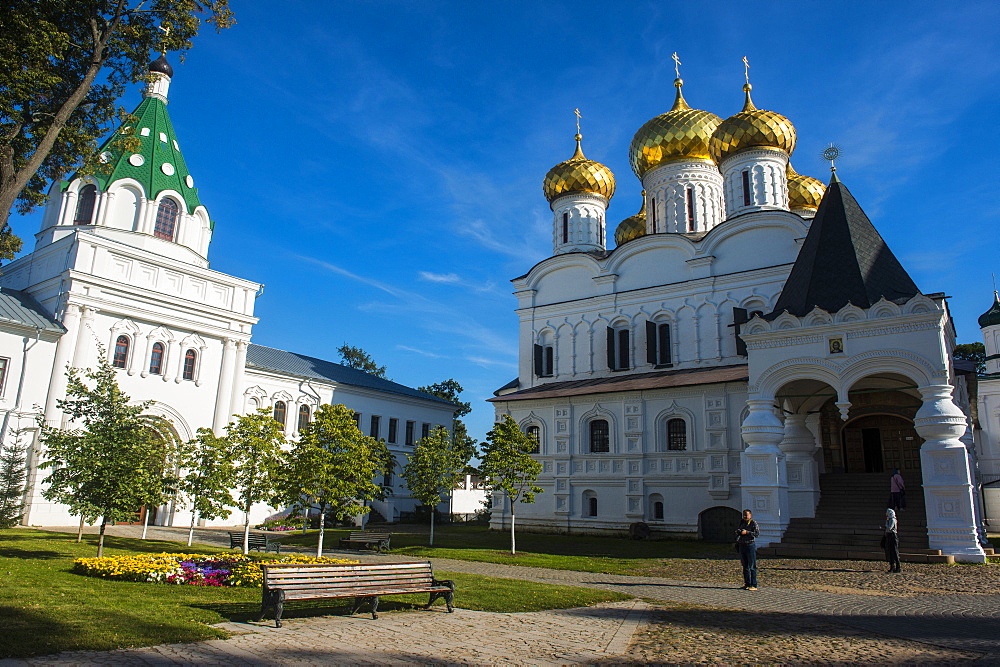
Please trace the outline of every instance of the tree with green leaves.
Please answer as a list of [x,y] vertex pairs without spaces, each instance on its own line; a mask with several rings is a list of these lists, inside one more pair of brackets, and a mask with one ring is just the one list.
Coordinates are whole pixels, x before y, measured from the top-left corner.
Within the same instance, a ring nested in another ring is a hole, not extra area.
[[51,471],[44,481],[48,488],[42,493],[45,498],[68,505],[72,512],[86,519],[101,521],[98,556],[102,556],[107,524],[132,519],[139,508],[163,505],[175,485],[170,464],[174,443],[156,433],[142,413],[152,401],[135,404],[118,386],[115,370],[101,350],[98,369],[67,369],[66,397],[56,404],[77,428],[63,429],[45,424],[43,415],[39,415],[40,441],[46,449],[46,459],[39,467]]
[[361,348],[348,345],[349,344],[345,343],[336,350],[341,356],[343,365],[360,370],[383,379],[388,379],[386,375],[386,366],[379,366],[370,355]]
[[190,502],[192,515],[187,544],[191,547],[196,521],[202,518],[211,519],[228,517],[235,502],[230,491],[235,483],[235,467],[230,459],[227,441],[215,435],[211,429],[199,428],[195,438],[184,445],[180,450],[177,462],[180,472],[177,486],[180,494]]
[[276,477],[276,492],[272,504],[288,506],[293,513],[305,509],[316,509],[319,514],[319,532],[316,556],[322,556],[325,536],[325,523],[328,515],[340,520],[371,511],[364,501],[382,498],[382,487],[374,480],[384,474],[391,456],[383,442],[362,433],[358,428],[353,416],[354,412],[343,405],[324,404],[317,409],[312,420],[300,431],[300,438],[285,455],[282,465]]
[[963,360],[970,361],[976,364],[976,373],[983,374],[986,370],[986,363],[985,365],[986,356],[985,345],[980,342],[969,343],[956,345],[953,354],[954,358]]
[[243,554],[249,554],[250,511],[255,504],[269,501],[273,495],[276,477],[282,458],[282,447],[286,441],[281,426],[274,418],[269,408],[262,408],[249,414],[239,416],[226,426],[226,435],[221,438],[223,447],[227,449],[234,468],[234,489],[236,493],[237,506],[244,514]]
[[25,434],[23,430],[13,430],[11,434],[10,442],[5,446],[0,445],[0,528],[12,528],[20,523],[24,508],[24,498],[25,482],[27,477],[26,464],[26,458],[27,446],[24,442]]
[[452,437],[444,427],[437,426],[428,435],[417,442],[401,473],[412,496],[430,508],[430,546],[434,544],[435,507],[442,501],[442,496],[449,494],[463,477],[465,468],[469,460],[464,452],[455,448]]
[[418,390],[448,401],[456,405],[456,409],[453,414],[453,420],[451,432],[453,441],[453,448],[462,451],[466,457],[466,462],[478,456],[476,440],[470,436],[464,423],[460,418],[471,412],[471,403],[461,401],[459,397],[463,390],[462,386],[454,379],[448,379],[442,382],[426,386],[418,387]]
[[502,491],[509,501],[511,520],[510,528],[511,544],[511,555],[515,554],[515,518],[517,502],[533,503],[537,494],[543,491],[535,482],[543,466],[530,455],[536,445],[535,440],[523,432],[509,415],[504,415],[502,420],[496,423],[492,430],[488,432],[483,448],[480,471],[492,492]]
[[96,155],[97,141],[124,115],[116,103],[130,83],[148,79],[147,65],[152,51],[175,51],[184,56],[204,21],[221,30],[235,23],[227,0],[11,0],[0,4],[0,259],[11,259],[22,244],[6,224],[13,206],[24,214],[46,200],[46,185],[81,167],[83,173],[93,173],[102,167]]

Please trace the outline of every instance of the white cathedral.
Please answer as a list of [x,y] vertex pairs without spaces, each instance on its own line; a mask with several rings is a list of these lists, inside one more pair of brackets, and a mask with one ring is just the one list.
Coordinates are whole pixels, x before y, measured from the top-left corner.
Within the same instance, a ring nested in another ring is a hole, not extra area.
[[[543,493],[516,508],[517,525],[532,530],[619,534],[632,523],[644,521],[655,535],[680,534],[730,540],[741,508],[750,508],[761,529],[760,546],[786,544],[785,555],[864,550],[850,534],[859,521],[877,526],[884,517],[891,469],[899,468],[908,484],[911,511],[900,520],[907,531],[902,546],[914,558],[983,562],[988,553],[982,511],[1000,521],[1000,496],[981,503],[979,481],[1000,477],[1000,299],[982,321],[992,379],[983,379],[977,400],[975,370],[952,359],[956,338],[945,295],[920,291],[835,172],[828,186],[791,168],[797,132],[786,116],[755,107],[748,80],[742,110],[726,119],[688,106],[678,77],[674,107],[644,124],[631,140],[630,162],[644,189],[640,212],[617,225],[614,249],[608,248],[606,211],[616,186],[609,168],[584,156],[579,132],[574,155],[550,169],[542,184],[553,214],[552,255],[513,280],[519,321],[519,374],[492,397],[497,416],[509,415],[536,439]],[[493,526],[500,529],[509,519],[509,504],[495,503]],[[826,539],[843,527],[843,545]],[[797,550],[791,536],[803,534]],[[978,401],[978,423],[970,418]]]
[[[45,473],[36,467],[46,457],[37,438],[36,418],[41,412],[47,424],[66,427],[67,421],[56,402],[65,397],[66,367],[93,368],[101,349],[117,370],[119,386],[136,401],[154,400],[146,415],[152,428],[164,438],[190,440],[201,426],[221,433],[234,415],[268,407],[292,440],[320,404],[342,403],[353,410],[362,432],[385,440],[401,466],[414,443],[437,424],[450,429],[454,405],[439,398],[337,363],[251,343],[255,304],[263,285],[209,269],[208,253],[215,227],[187,168],[167,110],[167,93],[174,71],[163,56],[149,65],[153,80],[133,114],[134,124],[118,128],[115,134],[139,140],[136,152],[120,152],[112,135],[99,155],[106,168],[94,176],[75,175],[52,186],[34,250],[5,266],[0,279],[0,441],[7,443],[19,435],[30,444],[23,524],[41,526],[74,525],[77,521],[64,506],[43,499]],[[389,522],[417,506],[399,479],[387,474],[388,498],[371,506]],[[158,508],[137,508],[137,520],[159,525],[189,525],[191,514],[173,502]],[[251,520],[257,523],[275,510],[260,504],[252,510]],[[239,514],[207,525],[243,522]]]

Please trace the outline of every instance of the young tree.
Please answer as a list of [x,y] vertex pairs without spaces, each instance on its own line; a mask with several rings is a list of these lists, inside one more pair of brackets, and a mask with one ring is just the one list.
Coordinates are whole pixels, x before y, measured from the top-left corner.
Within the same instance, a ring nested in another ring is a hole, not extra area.
[[348,345],[346,342],[336,350],[341,356],[343,365],[360,370],[383,379],[387,379],[385,366],[379,366],[370,355],[361,348]]
[[956,345],[953,354],[954,358],[964,360],[971,361],[976,364],[976,372],[980,374],[985,373],[986,369],[985,359],[986,360],[985,344],[979,342],[969,343]]
[[451,432],[453,441],[453,448],[463,452],[466,457],[466,461],[473,459],[478,455],[476,440],[468,435],[467,429],[464,423],[460,418],[471,412],[471,403],[461,401],[459,397],[463,390],[462,386],[454,379],[448,379],[442,382],[426,386],[418,387],[418,390],[439,397],[456,405]]
[[235,23],[225,0],[13,0],[0,4],[0,231],[0,259],[10,259],[20,248],[20,240],[10,232],[7,221],[15,201],[23,214],[46,200],[45,186],[83,164],[85,171],[99,169],[95,144],[120,114],[116,102],[129,84],[149,76],[146,68],[151,51],[188,51],[203,19],[219,30]]
[[293,512],[306,508],[316,508],[319,512],[320,526],[316,556],[322,556],[325,534],[325,522],[328,514],[339,520],[371,511],[364,501],[382,497],[382,488],[374,479],[385,472],[391,457],[383,442],[362,434],[355,423],[352,410],[343,405],[321,405],[310,422],[301,431],[299,440],[286,455],[276,478],[276,492],[273,503],[291,506]]
[[228,517],[231,513],[228,507],[234,506],[236,501],[232,498],[231,491],[235,482],[235,469],[229,457],[228,444],[224,438],[217,437],[209,428],[199,428],[195,438],[182,447],[178,457],[178,466],[181,472],[178,482],[178,491],[189,499],[192,509],[192,516],[187,544],[191,547],[196,521],[201,518],[211,519]]
[[269,409],[261,408],[255,412],[239,416],[227,425],[222,446],[227,449],[234,468],[234,488],[237,493],[238,508],[244,512],[244,529],[243,554],[249,553],[250,512],[254,504],[268,501],[272,497],[276,473],[281,462],[281,448],[286,441],[280,425],[273,417]]
[[498,422],[488,434],[483,447],[483,454],[480,470],[491,491],[502,490],[510,503],[511,524],[510,528],[511,542],[511,555],[515,554],[515,508],[518,501],[525,503],[534,503],[535,495],[544,491],[534,483],[543,466],[529,455],[536,445],[535,440],[523,432],[509,415],[504,415],[502,421]]
[[24,501],[23,497],[26,478],[26,457],[27,445],[23,444],[24,432],[20,430],[11,431],[11,442],[6,446],[0,446],[0,528],[10,528],[19,524],[23,513]]
[[[130,404],[130,399],[117,385],[115,370],[101,352],[98,369],[82,371],[74,368],[67,369],[67,398],[58,402],[60,409],[81,429],[60,429],[45,424],[43,417],[39,416],[40,440],[46,449],[47,458],[39,467],[52,470],[44,481],[49,487],[42,493],[47,499],[66,504],[74,514],[101,521],[98,556],[102,556],[107,524],[131,519],[138,508],[156,506],[163,502],[171,484],[164,470],[172,444],[157,435],[140,415],[150,403]],[[84,379],[92,381],[94,386],[88,386]]]
[[434,527],[436,506],[441,502],[442,496],[451,492],[457,483],[463,476],[465,467],[469,460],[463,451],[455,449],[451,436],[444,427],[438,426],[426,437],[418,441],[401,473],[412,496],[430,508],[430,546],[434,545]]

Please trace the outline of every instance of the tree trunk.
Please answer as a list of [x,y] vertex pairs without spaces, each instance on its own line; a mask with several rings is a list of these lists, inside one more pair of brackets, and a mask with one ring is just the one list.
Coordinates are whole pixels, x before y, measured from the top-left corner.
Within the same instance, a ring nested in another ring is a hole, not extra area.
[[307,533],[309,520],[309,508],[305,508],[303,516],[303,523],[302,534],[304,535]]
[[85,518],[83,514],[81,514],[78,532],[76,542],[79,543],[82,541],[82,536],[85,522]]
[[250,508],[248,505],[245,510],[245,521],[243,543],[243,554],[248,556],[249,552],[249,542],[250,520],[249,514]]
[[192,508],[192,518],[190,526],[188,539],[187,542],[187,546],[190,547],[193,541],[193,535],[197,517],[198,517],[198,513]]
[[430,536],[429,545],[432,546],[434,545],[434,537],[435,517],[435,513],[434,508],[432,505],[430,508]]
[[514,555],[516,554],[515,541],[515,516],[513,507],[513,503],[511,506],[511,524],[510,528],[511,544],[511,554]]
[[144,516],[143,529],[141,539],[144,540],[147,538],[147,534],[149,522],[149,511],[147,506],[143,511]]
[[106,531],[107,521],[106,515],[102,520],[99,536],[98,549],[97,557],[99,558],[103,557],[104,540]]
[[326,511],[324,506],[320,512],[319,534],[316,557],[322,557],[323,553],[324,540],[325,536],[325,519]]

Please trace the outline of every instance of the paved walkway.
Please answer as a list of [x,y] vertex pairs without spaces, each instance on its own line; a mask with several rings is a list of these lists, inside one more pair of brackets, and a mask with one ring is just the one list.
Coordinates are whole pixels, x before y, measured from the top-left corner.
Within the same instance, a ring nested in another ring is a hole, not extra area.
[[[227,640],[109,652],[67,654],[31,661],[35,664],[171,664],[188,662],[230,664],[322,663],[393,664],[401,663],[452,664],[512,663],[517,664],[562,664],[610,661],[624,654],[636,628],[642,623],[645,605],[633,602],[602,605],[593,608],[519,614],[497,614],[459,610],[452,615],[435,611],[379,615],[377,633],[366,616],[289,619],[287,627],[277,631],[253,624],[222,624],[228,630],[246,633]],[[1000,592],[995,595],[924,595],[912,597],[879,596],[772,588],[752,592],[740,590],[737,585],[544,569],[432,558],[436,570],[459,572],[613,590],[648,599],[697,604],[737,610],[815,615],[872,632],[984,654],[983,663],[1000,665]],[[198,541],[228,546],[228,538],[223,531],[198,530]],[[187,531],[151,527],[149,538],[176,539]],[[116,526],[115,534],[129,535],[138,528]],[[361,560],[391,560],[400,557],[364,555]]]

